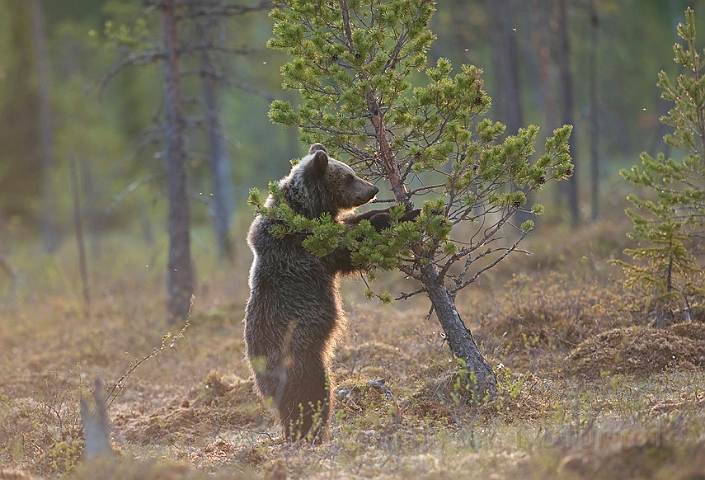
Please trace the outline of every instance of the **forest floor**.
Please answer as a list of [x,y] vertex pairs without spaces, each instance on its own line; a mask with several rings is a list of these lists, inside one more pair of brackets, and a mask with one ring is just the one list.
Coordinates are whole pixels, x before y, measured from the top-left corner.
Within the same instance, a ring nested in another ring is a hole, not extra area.
[[[508,260],[458,296],[457,307],[501,381],[499,399],[478,407],[468,402],[465,383],[424,297],[384,306],[364,298],[361,279],[345,280],[343,294],[349,322],[334,359],[335,404],[329,435],[318,445],[285,443],[271,411],[255,396],[245,360],[242,321],[247,294],[248,251],[240,244],[235,266],[217,266],[214,260],[197,260],[199,282],[189,326],[167,326],[164,320],[163,242],[148,248],[133,247],[124,239],[102,242],[103,260],[91,263],[91,315],[84,315],[72,244],[51,257],[30,251],[5,253],[18,272],[16,291],[1,282],[0,321],[0,478],[196,479],[201,478],[333,478],[482,479],[527,478],[626,479],[630,478],[705,479],[705,322],[655,318],[644,306],[644,298],[623,289],[620,269],[606,261],[623,251],[625,226],[606,223],[573,231],[544,227],[523,245],[536,254]],[[115,456],[86,462],[78,398],[89,397],[97,374],[106,385]],[[392,274],[372,285],[393,292],[404,289]]]

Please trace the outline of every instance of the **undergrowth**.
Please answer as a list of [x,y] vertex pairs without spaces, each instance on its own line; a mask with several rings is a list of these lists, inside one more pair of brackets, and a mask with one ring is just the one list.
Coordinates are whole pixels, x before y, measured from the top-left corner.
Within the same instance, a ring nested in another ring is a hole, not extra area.
[[[242,322],[247,294],[246,271],[250,258],[244,245],[238,245],[236,265],[218,268],[209,251],[196,251],[200,280],[188,331],[168,327],[164,319],[163,276],[147,266],[157,257],[160,246],[128,248],[125,257],[93,259],[91,316],[83,318],[70,244],[53,258],[15,253],[6,256],[22,281],[14,296],[1,298],[0,316],[0,479],[22,474],[52,478],[431,478],[685,478],[705,468],[705,431],[703,377],[705,324],[675,318],[660,326],[643,298],[622,289],[619,269],[606,264],[615,245],[604,242],[611,227],[586,227],[582,235],[563,241],[554,229],[532,240],[536,253],[492,273],[457,299],[456,306],[498,375],[500,395],[491,403],[476,402],[471,393],[472,376],[453,359],[436,320],[422,301],[395,302],[389,307],[364,297],[359,279],[345,281],[343,295],[349,322],[333,361],[334,407],[330,430],[323,443],[313,446],[285,443],[272,413],[255,395],[244,358]],[[111,443],[115,456],[86,461],[78,402],[95,374],[114,389],[108,411],[112,424]],[[51,278],[37,280],[32,258],[52,267]],[[391,288],[400,281],[384,277]]]

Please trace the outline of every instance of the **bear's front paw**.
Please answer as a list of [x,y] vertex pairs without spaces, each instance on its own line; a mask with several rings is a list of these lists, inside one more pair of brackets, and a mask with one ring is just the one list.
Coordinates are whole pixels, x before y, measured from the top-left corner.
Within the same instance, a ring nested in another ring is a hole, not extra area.
[[378,213],[369,219],[370,223],[378,232],[386,228],[390,228],[391,224],[391,216],[387,213]]
[[[372,216],[369,220],[371,224],[378,232],[386,228],[390,228],[392,225],[392,219],[390,215],[386,212],[382,212]],[[412,221],[421,214],[421,210],[419,209],[407,211],[399,220],[399,222],[403,222]]]
[[420,209],[416,209],[408,211],[400,218],[400,222],[412,221],[416,219],[420,214],[422,210]]

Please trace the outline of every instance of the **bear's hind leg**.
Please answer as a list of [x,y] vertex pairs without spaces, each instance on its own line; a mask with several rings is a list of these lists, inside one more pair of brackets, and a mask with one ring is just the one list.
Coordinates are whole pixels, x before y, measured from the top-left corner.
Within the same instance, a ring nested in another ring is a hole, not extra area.
[[308,357],[306,362],[296,362],[300,364],[290,370],[285,386],[282,390],[280,399],[275,398],[281,422],[284,428],[284,434],[287,439],[295,441],[301,439],[313,441],[320,437],[329,419],[330,414],[331,392],[329,377],[321,358],[312,359]]

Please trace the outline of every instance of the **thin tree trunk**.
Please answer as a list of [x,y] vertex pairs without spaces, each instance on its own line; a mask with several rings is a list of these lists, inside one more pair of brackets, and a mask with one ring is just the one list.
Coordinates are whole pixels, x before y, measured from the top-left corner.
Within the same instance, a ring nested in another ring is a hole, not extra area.
[[595,7],[595,0],[589,0],[590,26],[590,41],[591,45],[589,90],[590,104],[590,150],[591,156],[590,160],[591,170],[591,219],[594,223],[598,218],[599,214],[599,133],[598,111],[599,109],[598,96],[598,67],[599,63],[597,62],[599,34],[599,21]]
[[[233,259],[233,247],[230,235],[232,208],[234,204],[234,196],[231,169],[219,107],[218,90],[218,79],[212,63],[211,53],[204,47],[201,56],[202,90],[204,99],[206,124],[209,148],[208,159],[211,172],[213,200],[213,220],[221,258]],[[206,25],[202,26],[201,35],[201,40],[204,45],[208,45],[212,42],[214,28],[208,19]]]
[[49,80],[49,67],[47,53],[46,35],[41,0],[31,0],[30,5],[38,80],[40,117],[40,131],[42,160],[41,164],[42,202],[41,227],[43,243],[46,251],[51,252],[58,246],[54,224],[55,215],[54,211],[55,195],[52,175],[54,163],[53,152],[53,136],[52,117]]
[[79,182],[76,161],[73,156],[69,158],[70,166],[70,172],[73,202],[73,208],[74,224],[79,260],[79,264],[82,287],[82,292],[85,304],[85,316],[89,318],[91,303],[89,286],[88,271],[85,252],[85,245],[83,233],[82,218],[80,203]]
[[395,154],[392,148],[388,138],[382,112],[381,112],[378,100],[375,96],[373,92],[369,92],[366,99],[367,106],[374,129],[380,154],[381,163],[384,171],[384,175],[390,183],[395,200],[399,203],[404,203],[407,207],[411,206],[408,194],[408,190],[403,182]]
[[[556,7],[558,11],[558,40],[557,57],[560,75],[559,89],[561,101],[562,115],[562,123],[574,125],[574,101],[573,82],[570,61],[570,50],[567,9],[566,0],[556,0]],[[578,153],[575,143],[576,135],[571,135],[569,140],[570,148],[574,161],[574,170],[572,176],[563,182],[573,225],[577,225],[579,221],[578,186],[578,172],[577,163]]]
[[138,213],[142,236],[143,240],[145,244],[151,247],[155,244],[155,238],[152,225],[145,202],[141,200],[137,200],[136,205]]
[[83,191],[89,206],[89,212],[87,216],[87,230],[88,230],[91,256],[92,260],[99,260],[101,256],[101,242],[100,228],[101,224],[99,216],[95,210],[94,206],[98,203],[101,196],[95,183],[95,178],[91,166],[91,162],[83,162],[79,171],[82,181]]
[[176,0],[164,0],[160,5],[162,9],[164,52],[165,56],[164,67],[164,93],[166,132],[166,154],[169,207],[168,219],[169,227],[169,245],[167,283],[169,297],[167,312],[167,316],[170,323],[185,319],[189,314],[191,297],[194,291],[194,281],[193,268],[190,255],[190,219],[188,199],[185,142],[184,134],[185,122],[182,103],[180,60],[178,56],[179,42],[176,15]]
[[[456,358],[462,359],[465,363],[467,368],[474,373],[476,382],[475,389],[475,400],[479,401],[496,396],[497,392],[496,378],[490,366],[483,357],[474,341],[471,332],[465,325],[459,315],[453,299],[449,294],[435,264],[431,262],[422,271],[422,283],[445,334],[452,352]],[[370,111],[380,147],[380,154],[397,203],[409,203],[408,193],[405,185],[401,181],[398,166],[395,160],[393,151],[387,137],[382,116],[374,113],[379,111],[378,105],[371,95],[368,98],[368,105],[373,107]],[[391,171],[393,176],[388,176]],[[399,183],[394,183],[393,178]]]
[[458,313],[457,309],[435,265],[430,262],[422,271],[425,289],[448,341],[451,350],[455,357],[463,360],[469,372],[473,372],[475,377],[474,393],[476,402],[480,403],[486,399],[491,399],[497,395],[497,381],[492,369],[480,352],[475,342],[471,332],[465,325]]

